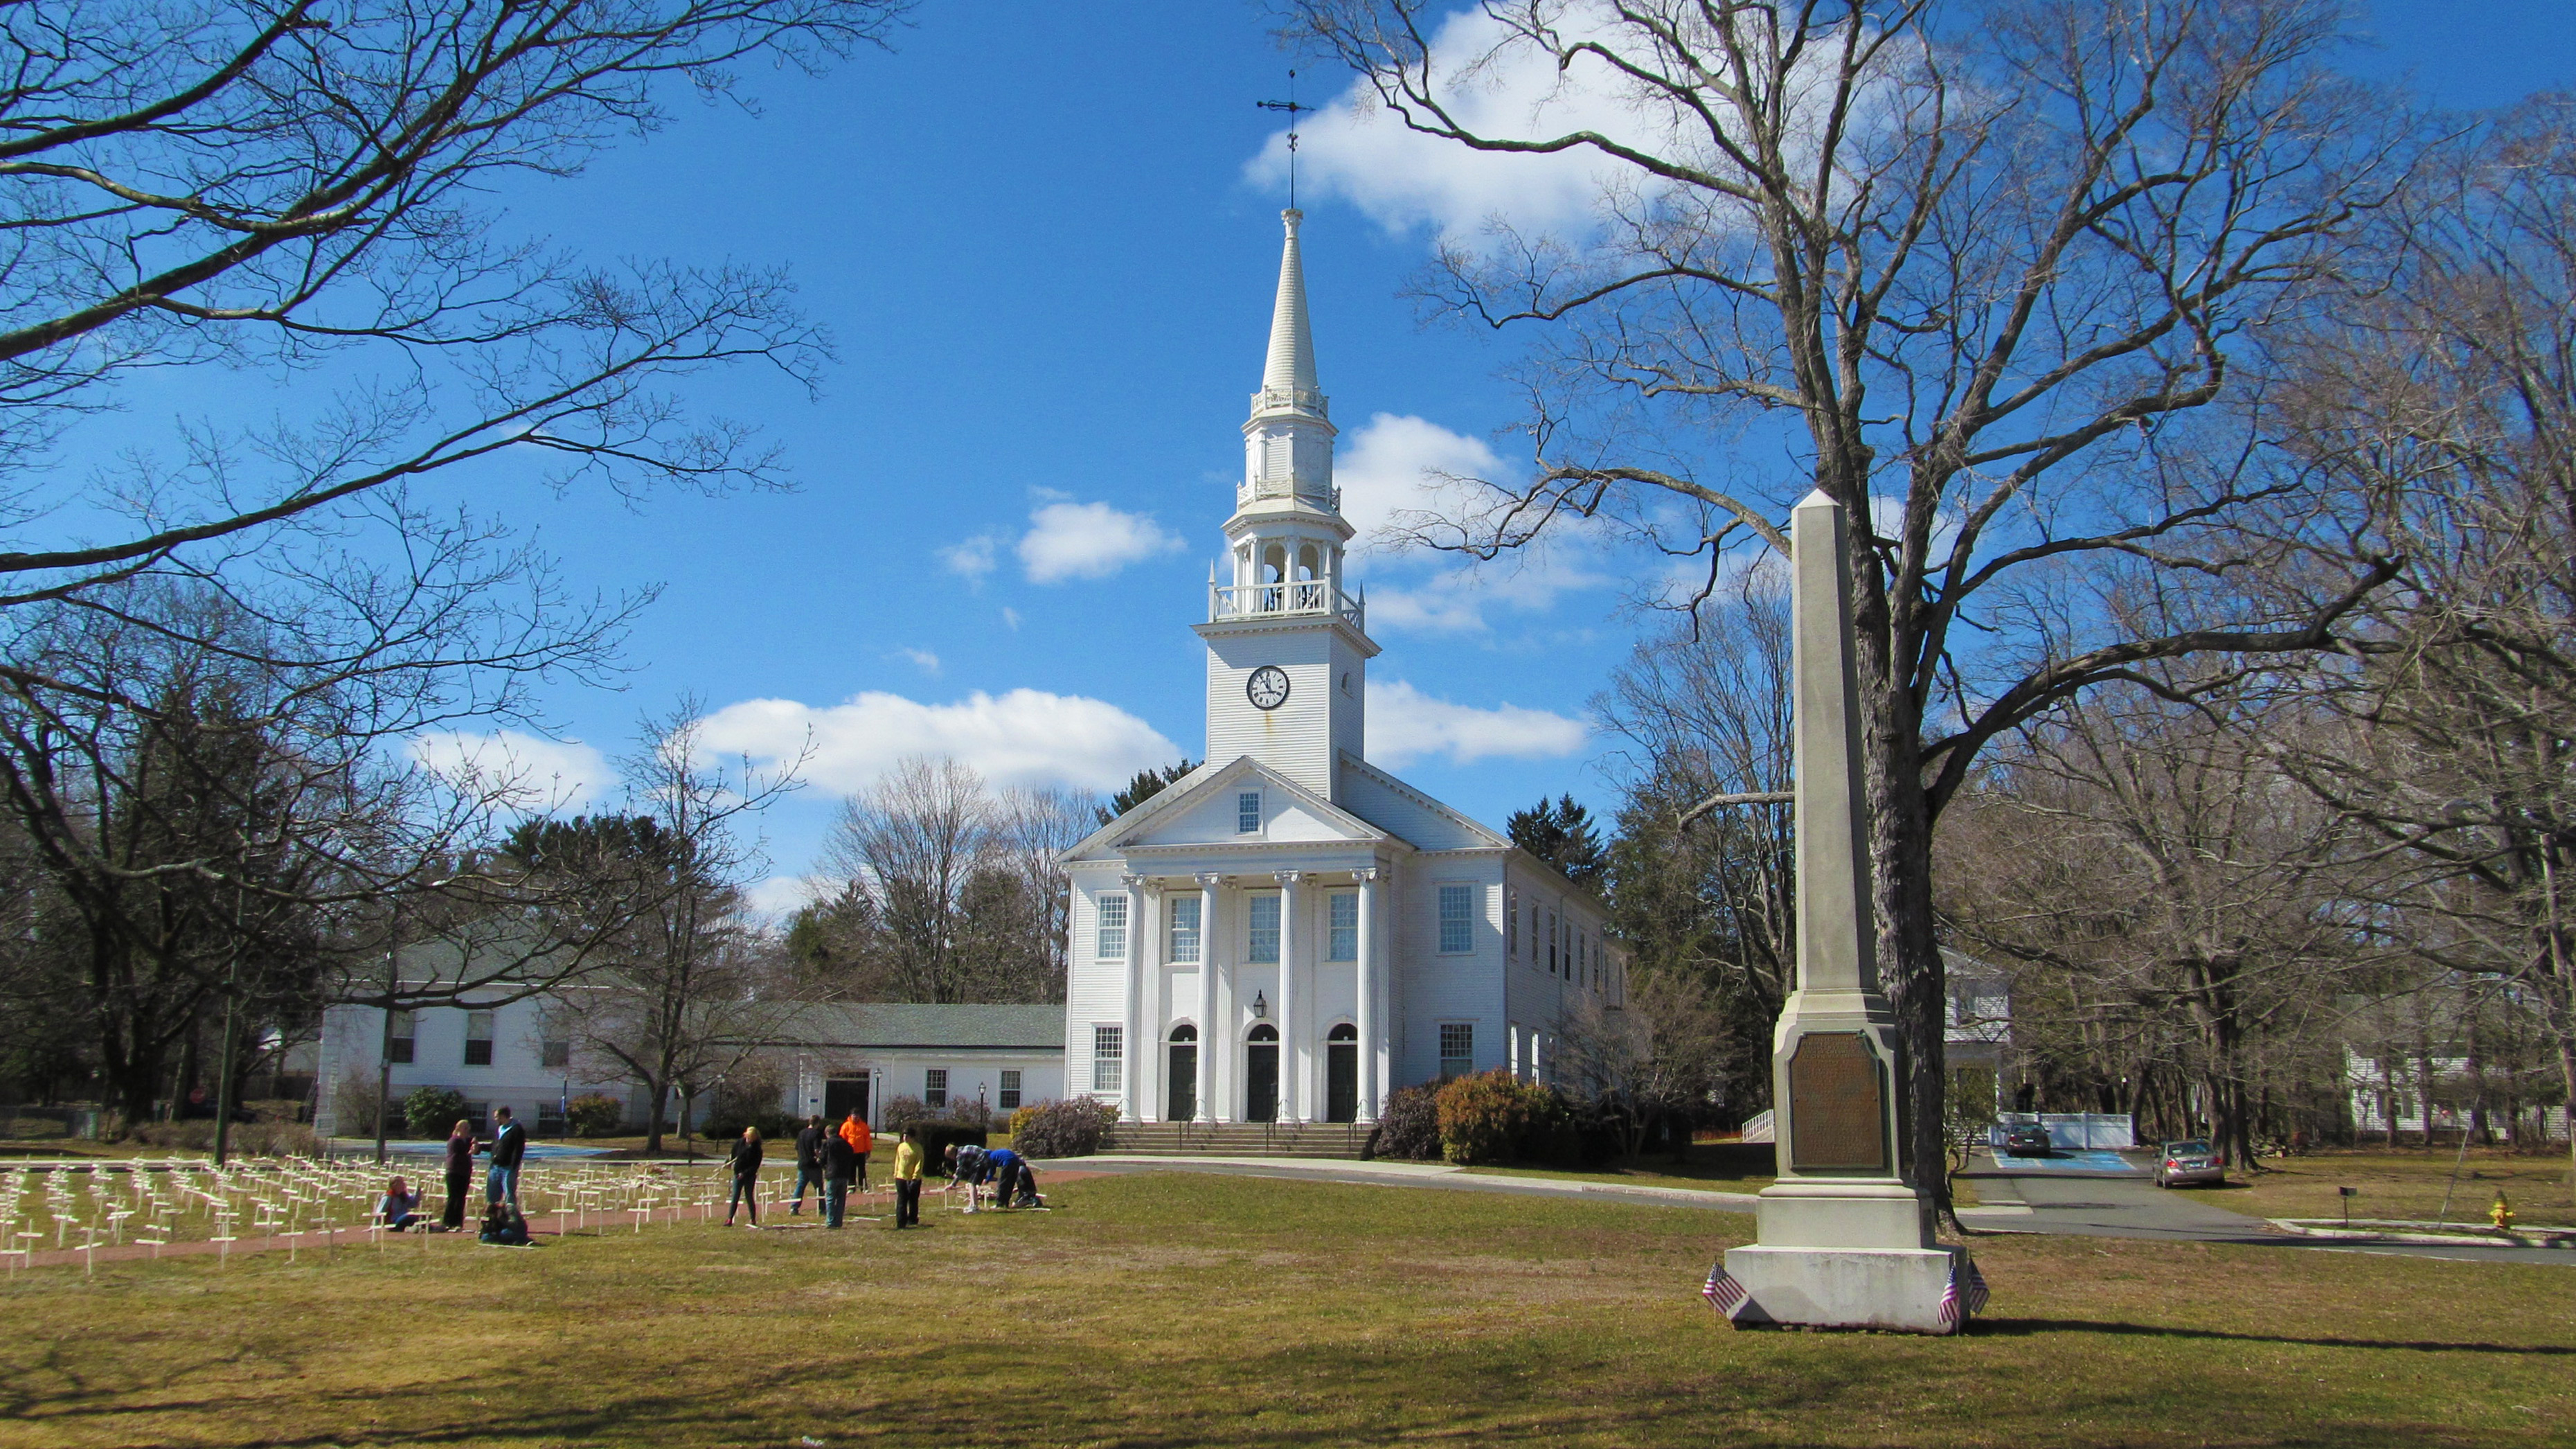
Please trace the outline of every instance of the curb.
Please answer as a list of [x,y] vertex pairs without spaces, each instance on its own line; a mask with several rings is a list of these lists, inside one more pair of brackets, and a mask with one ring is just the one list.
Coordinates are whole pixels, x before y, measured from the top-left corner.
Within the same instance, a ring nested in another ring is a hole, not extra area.
[[2321,1239],[2407,1243],[2511,1249],[2524,1248],[2576,1250],[2576,1231],[2559,1230],[2542,1233],[2514,1233],[2507,1237],[2453,1233],[2376,1230],[2317,1225],[2315,1220],[2265,1219],[2270,1226],[2285,1233]]

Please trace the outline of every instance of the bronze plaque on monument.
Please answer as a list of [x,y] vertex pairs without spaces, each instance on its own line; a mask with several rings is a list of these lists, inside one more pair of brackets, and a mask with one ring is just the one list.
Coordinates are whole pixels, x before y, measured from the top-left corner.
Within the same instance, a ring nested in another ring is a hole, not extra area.
[[1792,1171],[1888,1173],[1882,1071],[1865,1038],[1859,1033],[1812,1033],[1801,1037],[1789,1063]]

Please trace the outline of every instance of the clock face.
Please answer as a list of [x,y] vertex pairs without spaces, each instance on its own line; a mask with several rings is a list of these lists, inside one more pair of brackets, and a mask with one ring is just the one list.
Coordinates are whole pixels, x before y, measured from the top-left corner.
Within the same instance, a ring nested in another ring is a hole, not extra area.
[[1274,710],[1286,701],[1290,692],[1290,680],[1286,673],[1277,666],[1262,666],[1249,677],[1246,688],[1248,698],[1258,708],[1265,711]]

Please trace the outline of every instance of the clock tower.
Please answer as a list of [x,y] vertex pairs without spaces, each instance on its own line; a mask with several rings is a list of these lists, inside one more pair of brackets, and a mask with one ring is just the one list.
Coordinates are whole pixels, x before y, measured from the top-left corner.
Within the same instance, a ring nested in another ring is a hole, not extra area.
[[1344,548],[1356,531],[1339,513],[1339,493],[1332,483],[1333,426],[1317,382],[1299,252],[1300,211],[1282,212],[1286,234],[1263,381],[1245,425],[1246,468],[1234,512],[1225,525],[1229,558],[1210,573],[1208,621],[1194,627],[1208,647],[1208,760],[1219,763],[1246,754],[1330,800],[1338,798],[1336,754],[1362,757],[1366,661],[1380,651],[1364,631],[1364,598],[1345,587]]

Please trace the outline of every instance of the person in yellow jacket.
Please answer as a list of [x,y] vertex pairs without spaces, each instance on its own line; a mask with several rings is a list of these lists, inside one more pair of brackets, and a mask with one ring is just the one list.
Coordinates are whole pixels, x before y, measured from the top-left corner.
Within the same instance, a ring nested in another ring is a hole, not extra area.
[[896,1150],[894,1171],[897,1203],[896,1229],[919,1225],[919,1210],[925,1159],[918,1127],[906,1127]]

